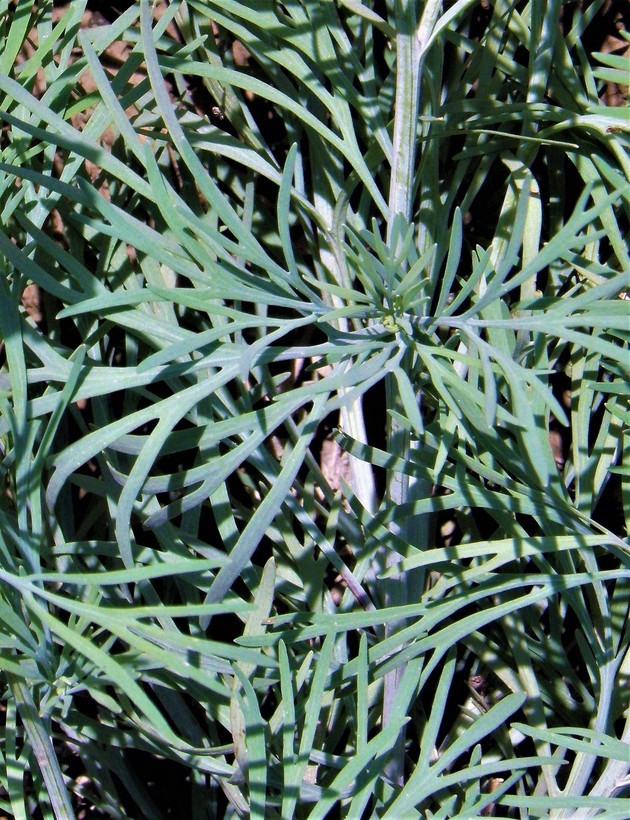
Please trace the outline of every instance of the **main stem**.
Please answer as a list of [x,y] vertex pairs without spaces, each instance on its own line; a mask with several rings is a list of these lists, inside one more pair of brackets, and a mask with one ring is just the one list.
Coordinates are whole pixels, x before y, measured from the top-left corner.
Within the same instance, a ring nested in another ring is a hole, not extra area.
[[[435,26],[441,6],[441,0],[427,0],[419,24],[416,0],[396,0],[396,85],[393,142],[393,159],[388,206],[387,242],[394,253],[399,249],[395,246],[402,240],[401,231],[394,232],[395,218],[402,216],[405,225],[409,224],[413,215],[413,197],[416,162],[417,135],[422,73],[426,44]],[[398,508],[426,490],[416,485],[410,476],[391,470],[387,477],[387,499],[392,508]],[[401,522],[392,521],[391,531],[417,547],[428,546],[428,523],[426,517]],[[388,452],[407,461],[414,445],[408,431],[391,416],[388,421]],[[397,694],[405,666],[401,666],[385,676],[383,702],[383,726],[387,725],[396,706]],[[383,591],[383,603],[385,607],[398,606],[408,602],[411,590],[408,578],[403,575],[399,578],[386,580]],[[386,766],[386,771],[393,784],[404,785],[404,735],[401,733]],[[386,394],[387,408],[404,413],[394,375],[388,374],[386,381]],[[402,558],[392,549],[382,558],[386,568]],[[394,622],[385,629],[387,634],[394,632],[398,627]],[[405,355],[402,364],[410,364],[409,358]]]

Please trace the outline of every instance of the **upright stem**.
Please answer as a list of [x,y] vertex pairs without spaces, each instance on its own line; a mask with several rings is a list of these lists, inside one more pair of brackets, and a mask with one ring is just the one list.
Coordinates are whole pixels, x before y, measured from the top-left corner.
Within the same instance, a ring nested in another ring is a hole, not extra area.
[[393,146],[393,160],[388,205],[388,241],[392,241],[393,222],[396,214],[402,214],[408,222],[412,216],[417,131],[421,89],[422,69],[429,41],[439,16],[442,0],[426,0],[420,21],[418,21],[416,0],[396,0],[396,83]]
[[388,215],[387,238],[390,243],[394,238],[392,233],[395,215],[402,214],[408,221],[412,214],[413,181],[415,164],[417,123],[420,90],[419,63],[420,49],[416,34],[416,14],[414,0],[399,0],[396,4],[396,82],[393,145],[393,157],[388,206]]
[[[441,0],[427,0],[419,24],[416,0],[396,0],[396,82],[393,145],[393,159],[388,206],[387,242],[395,254],[404,232],[394,230],[396,219],[402,218],[405,225],[409,224],[413,215],[413,197],[416,162],[418,117],[425,46],[435,26],[441,6]],[[417,492],[426,489],[415,486],[410,476],[391,470],[387,477],[387,503],[396,508],[412,499]],[[388,452],[407,461],[413,446],[409,432],[391,417],[388,421]],[[392,531],[418,546],[426,546],[428,539],[428,521],[414,519],[406,522],[392,522]],[[402,666],[386,675],[384,683],[383,725],[387,725],[390,721],[404,667]],[[409,587],[404,578],[387,580],[383,589],[383,604],[387,607],[406,603],[409,596]],[[401,734],[386,767],[387,774],[393,783],[402,785],[404,778],[404,736]],[[386,399],[388,408],[399,412],[403,410],[395,378],[390,373],[386,380]],[[402,558],[392,549],[382,558],[386,568]],[[397,629],[397,624],[390,624],[386,630],[389,634]],[[404,357],[403,364],[410,364],[409,357]]]
[[[396,0],[396,83],[393,146],[393,158],[388,207],[387,241],[390,247],[394,244],[398,246],[402,240],[402,232],[394,233],[396,216],[400,215],[408,225],[413,215],[413,197],[417,147],[418,114],[420,103],[422,72],[428,41],[435,27],[443,0],[427,0],[419,24],[417,19],[416,0]],[[410,482],[408,477],[393,471],[388,478],[388,500],[397,506],[408,499]],[[408,453],[410,445],[409,434],[393,419],[389,426],[388,443],[392,448],[388,451],[404,457]],[[391,376],[388,380],[388,408],[400,410],[395,379]]]

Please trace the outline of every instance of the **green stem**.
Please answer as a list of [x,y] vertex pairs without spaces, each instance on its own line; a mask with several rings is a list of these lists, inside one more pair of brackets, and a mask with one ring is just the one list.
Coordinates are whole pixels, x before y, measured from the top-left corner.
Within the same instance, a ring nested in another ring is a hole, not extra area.
[[[399,244],[402,240],[402,231],[395,231],[396,220],[401,218],[406,226],[411,221],[413,214],[413,197],[417,147],[417,134],[423,64],[426,54],[426,46],[435,27],[443,0],[428,0],[418,25],[415,0],[396,0],[396,83],[393,146],[393,158],[388,207],[387,241],[390,246]],[[411,445],[408,433],[393,419],[389,425],[388,436],[389,452],[404,456],[408,455]],[[393,471],[388,478],[388,500],[397,506],[409,499],[409,477]],[[400,411],[395,378],[391,375],[388,379],[388,407]]]
[[[418,117],[425,47],[436,24],[441,6],[441,0],[427,0],[419,24],[415,0],[396,0],[396,82],[393,145],[393,158],[388,207],[387,243],[395,253],[404,233],[396,224],[409,225],[413,214],[414,179],[416,166]],[[399,507],[425,489],[414,485],[409,476],[391,470],[387,477],[387,503]],[[407,460],[414,444],[407,430],[391,417],[388,421],[388,452]],[[427,545],[429,521],[416,519],[412,522],[392,523],[392,531],[418,546]],[[403,577],[386,581],[383,590],[383,606],[390,607],[406,603],[410,593],[409,580]],[[383,726],[391,723],[393,706],[404,666],[385,676],[383,702]],[[387,776],[394,783],[402,787],[404,779],[404,736],[401,732],[386,767]],[[386,399],[388,408],[400,412],[404,412],[395,379],[390,373],[386,380]],[[401,559],[393,550],[382,557],[386,567]],[[387,627],[388,634],[397,629],[396,624]]]

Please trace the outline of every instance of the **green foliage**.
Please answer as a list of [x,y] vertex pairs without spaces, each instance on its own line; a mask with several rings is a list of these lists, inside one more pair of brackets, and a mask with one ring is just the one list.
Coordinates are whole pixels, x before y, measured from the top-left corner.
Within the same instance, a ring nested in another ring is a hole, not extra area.
[[[0,736],[0,810],[10,816],[70,818],[82,801],[113,817],[167,817],[159,788],[138,767],[166,759],[181,776],[176,806],[181,817],[445,817],[627,817],[630,641],[627,606],[630,572],[623,514],[628,466],[620,463],[628,419],[628,110],[601,104],[603,84],[627,80],[628,62],[619,55],[586,53],[583,40],[603,3],[579,4],[559,20],[560,2],[440,2],[327,0],[194,0],[170,5],[155,17],[144,0],[107,25],[80,29],[86,0],[71,3],[58,21],[51,4],[0,1],[0,209],[0,477],[0,686],[4,697]],[[330,423],[337,428],[330,442],[349,464],[340,492],[322,473],[321,442]],[[26,285],[38,285],[42,317],[21,302]],[[549,432],[564,429],[565,463],[552,452]],[[111,71],[111,44],[122,44],[125,58]],[[439,532],[445,521],[456,531],[450,543]]]

